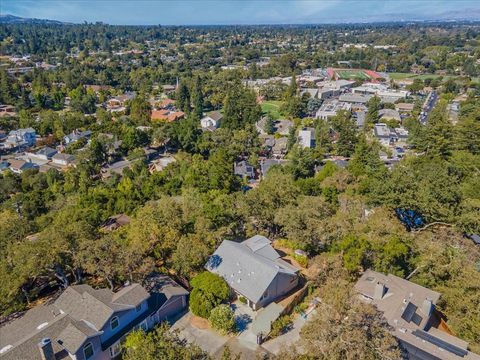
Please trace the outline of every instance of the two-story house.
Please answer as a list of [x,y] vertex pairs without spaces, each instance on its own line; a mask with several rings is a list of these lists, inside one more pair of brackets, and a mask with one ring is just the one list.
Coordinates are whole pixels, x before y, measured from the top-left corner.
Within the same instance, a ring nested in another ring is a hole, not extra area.
[[121,354],[122,342],[131,331],[138,329],[148,330],[160,322],[170,319],[184,310],[187,306],[188,292],[167,276],[158,274],[147,279],[146,286],[149,290],[139,284],[128,285],[116,292],[106,289],[95,289],[88,285],[76,285],[68,287],[55,301],[46,303],[29,310],[22,316],[0,327],[0,360],[30,360],[41,360],[72,359],[79,360],[100,360],[116,358]]
[[442,315],[435,306],[441,294],[391,274],[385,275],[368,269],[356,283],[355,287],[362,300],[375,306],[382,312],[390,327],[391,331],[407,354],[408,359],[417,360],[480,360],[480,356],[468,350],[468,343],[452,335]]
[[240,243],[228,240],[224,240],[211,257],[206,265],[206,269],[223,277],[235,294],[239,297],[243,297],[253,310],[258,310],[285,295],[297,286],[299,278],[298,274],[299,270],[291,264],[282,259],[280,255],[272,246],[270,240],[263,236],[257,235]]

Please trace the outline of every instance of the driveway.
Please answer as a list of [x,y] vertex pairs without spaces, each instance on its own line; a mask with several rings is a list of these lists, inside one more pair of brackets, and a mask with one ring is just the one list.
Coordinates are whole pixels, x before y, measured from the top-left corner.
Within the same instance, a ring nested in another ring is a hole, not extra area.
[[[294,321],[291,330],[277,337],[262,344],[263,348],[276,355],[278,355],[282,350],[286,350],[296,345],[296,344],[300,338],[300,332],[305,323],[309,321],[315,316],[316,310],[313,310],[306,319],[299,315],[298,314]],[[302,350],[297,347],[297,350]]]
[[179,330],[180,337],[191,343],[195,343],[203,350],[213,355],[224,352],[222,349],[230,338],[226,336],[223,336],[216,332],[208,328],[199,328],[192,324],[192,320],[195,316],[190,312],[188,312],[177,320],[172,326],[172,330]]
[[235,320],[238,333],[237,338],[240,344],[249,349],[254,351],[258,349],[258,346],[256,342],[256,336],[250,331],[253,322],[255,318],[256,314],[248,305],[244,304],[239,301],[235,301],[231,306],[234,311]]

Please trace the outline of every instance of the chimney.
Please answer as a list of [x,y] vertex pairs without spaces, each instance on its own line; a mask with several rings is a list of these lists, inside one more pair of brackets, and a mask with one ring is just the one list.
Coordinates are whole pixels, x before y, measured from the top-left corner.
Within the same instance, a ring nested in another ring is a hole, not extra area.
[[433,310],[434,305],[433,304],[431,299],[427,298],[423,301],[422,308],[423,313],[427,315],[428,316],[430,316]]
[[55,360],[55,354],[53,348],[52,341],[48,338],[43,338],[38,344],[42,360]]
[[384,284],[379,282],[377,282],[375,286],[374,293],[374,299],[382,299],[386,292],[386,288]]

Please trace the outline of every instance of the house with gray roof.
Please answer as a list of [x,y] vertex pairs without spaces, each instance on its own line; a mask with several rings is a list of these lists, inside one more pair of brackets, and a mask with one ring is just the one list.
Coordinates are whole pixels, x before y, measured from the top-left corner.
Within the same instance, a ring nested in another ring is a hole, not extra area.
[[57,150],[54,149],[47,146],[45,146],[39,150],[33,155],[36,157],[45,160],[51,160],[54,155],[57,154]]
[[109,289],[95,289],[88,285],[76,285],[68,287],[55,301],[49,301],[30,310],[21,316],[0,327],[0,360],[54,360],[70,358],[80,360],[104,360],[118,357],[121,352],[121,344],[131,331],[137,329],[149,330],[160,322],[170,319],[186,309],[188,292],[166,275],[154,274],[147,279],[144,287],[139,284],[126,285],[115,293]]
[[299,278],[298,274],[299,270],[291,264],[282,259],[279,254],[273,247],[270,240],[263,236],[257,235],[242,242],[224,240],[207,262],[206,269],[224,278],[236,295],[245,298],[248,304],[253,310],[257,310],[284,296],[297,286]]
[[452,335],[440,312],[435,308],[441,294],[391,274],[386,275],[368,269],[356,283],[355,288],[362,300],[375,306],[383,315],[390,326],[392,334],[397,338],[403,348],[408,354],[408,359],[423,360],[480,360],[480,356],[468,350],[468,343]]

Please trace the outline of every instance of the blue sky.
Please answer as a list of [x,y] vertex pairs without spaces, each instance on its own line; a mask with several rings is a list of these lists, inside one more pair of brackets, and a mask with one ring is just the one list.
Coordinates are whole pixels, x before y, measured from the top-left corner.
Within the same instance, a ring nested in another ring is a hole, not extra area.
[[456,17],[461,18],[480,19],[480,1],[476,0],[0,0],[0,13],[26,17],[43,18],[71,22],[90,22],[101,21],[111,24],[135,24],[146,25],[151,24],[174,25],[209,24],[284,24],[358,22],[392,20],[415,20]]

